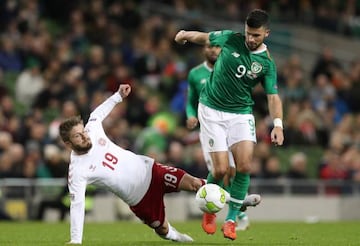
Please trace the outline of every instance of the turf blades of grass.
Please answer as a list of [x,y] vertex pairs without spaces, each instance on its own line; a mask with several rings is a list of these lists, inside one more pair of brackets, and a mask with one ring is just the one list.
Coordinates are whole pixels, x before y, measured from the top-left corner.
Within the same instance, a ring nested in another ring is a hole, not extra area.
[[[238,232],[238,237],[236,241],[231,241],[224,239],[220,230],[221,224],[218,225],[218,231],[213,235],[208,235],[203,232],[201,228],[201,221],[190,221],[181,223],[172,223],[180,231],[188,234],[193,237],[195,241],[190,245],[225,245],[229,246],[234,245],[271,245],[278,246],[282,245],[325,246],[339,245],[346,246],[359,245],[358,240],[358,231],[360,227],[360,222],[341,222],[308,224],[301,222],[251,222],[251,227],[248,231],[242,232]],[[84,236],[83,245],[96,246],[112,245],[151,246],[159,245],[163,246],[172,245],[189,245],[189,243],[175,243],[161,239],[149,228],[140,223],[123,221],[114,223],[86,223],[84,229]],[[69,223],[45,223],[23,222],[0,222],[0,246],[8,246],[55,245],[64,245],[69,239]]]

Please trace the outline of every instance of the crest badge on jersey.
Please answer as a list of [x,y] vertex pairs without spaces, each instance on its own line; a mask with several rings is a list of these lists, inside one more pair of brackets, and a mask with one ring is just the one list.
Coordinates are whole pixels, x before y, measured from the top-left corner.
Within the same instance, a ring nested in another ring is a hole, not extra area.
[[214,140],[212,139],[210,139],[209,142],[210,147],[213,147],[214,143]]
[[98,144],[102,146],[105,146],[106,142],[107,141],[103,138],[99,138],[98,140]]
[[261,64],[257,62],[253,62],[251,66],[251,72],[254,74],[260,73],[261,72],[263,67],[262,66]]

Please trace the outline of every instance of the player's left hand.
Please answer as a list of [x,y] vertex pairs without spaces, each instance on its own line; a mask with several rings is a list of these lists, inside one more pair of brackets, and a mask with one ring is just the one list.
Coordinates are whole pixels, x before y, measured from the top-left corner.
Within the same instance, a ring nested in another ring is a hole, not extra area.
[[284,138],[283,129],[280,127],[274,127],[272,131],[271,132],[271,139],[272,143],[276,144],[275,145],[275,146],[282,145],[283,145]]
[[124,98],[125,98],[130,94],[131,90],[131,86],[128,84],[121,84],[119,87],[118,91],[123,99]]

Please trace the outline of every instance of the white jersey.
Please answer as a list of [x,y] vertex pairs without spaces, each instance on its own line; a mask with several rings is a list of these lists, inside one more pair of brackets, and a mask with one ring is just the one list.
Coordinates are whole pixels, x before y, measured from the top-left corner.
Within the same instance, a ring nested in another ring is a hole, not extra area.
[[140,202],[147,191],[150,185],[154,160],[148,157],[137,155],[118,146],[111,141],[106,135],[103,128],[102,123],[104,119],[110,112],[122,99],[119,93],[115,93],[95,109],[91,114],[88,122],[85,127],[92,142],[92,147],[87,154],[78,155],[74,152],[71,153],[71,159],[69,167],[68,183],[71,200],[70,214],[71,226],[71,242],[81,243],[82,239],[83,228],[85,208],[85,192],[87,184],[93,184],[111,191],[119,197],[130,206],[135,205]]

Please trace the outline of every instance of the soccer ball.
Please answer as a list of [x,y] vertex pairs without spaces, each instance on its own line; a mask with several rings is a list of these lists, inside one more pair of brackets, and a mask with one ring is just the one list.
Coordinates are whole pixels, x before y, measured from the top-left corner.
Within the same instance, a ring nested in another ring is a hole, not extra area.
[[204,185],[197,191],[195,199],[198,206],[202,211],[207,213],[211,213],[213,214],[218,212],[224,207],[230,196],[229,193],[219,186],[218,185],[209,183]]

